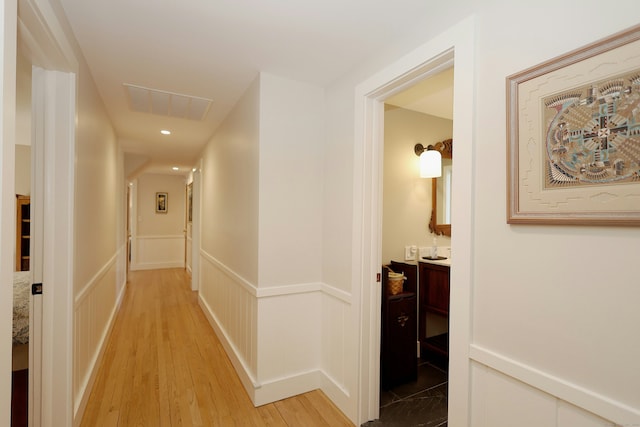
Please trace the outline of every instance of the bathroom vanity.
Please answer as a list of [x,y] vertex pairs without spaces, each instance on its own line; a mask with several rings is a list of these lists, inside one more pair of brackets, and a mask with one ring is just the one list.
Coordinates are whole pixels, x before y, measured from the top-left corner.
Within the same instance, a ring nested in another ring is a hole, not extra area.
[[428,337],[428,326],[429,318],[436,316],[442,316],[448,325],[450,296],[450,259],[442,260],[423,260],[419,261],[419,322],[418,326],[421,356],[446,363],[448,359],[449,340],[448,327],[446,332]]

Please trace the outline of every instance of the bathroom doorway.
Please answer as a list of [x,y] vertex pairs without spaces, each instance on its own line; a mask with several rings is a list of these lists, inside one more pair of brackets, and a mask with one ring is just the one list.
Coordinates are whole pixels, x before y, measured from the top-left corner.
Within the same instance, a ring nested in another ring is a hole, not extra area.
[[381,299],[380,270],[382,231],[382,199],[383,135],[384,101],[420,81],[454,64],[454,121],[453,138],[456,142],[455,152],[456,162],[453,166],[454,181],[452,193],[452,211],[451,222],[455,224],[451,244],[455,249],[455,264],[451,270],[449,365],[448,380],[448,422],[455,425],[465,425],[469,414],[468,390],[470,385],[469,371],[471,250],[473,199],[472,195],[473,171],[472,157],[473,149],[473,94],[475,65],[474,60],[474,18],[467,18],[388,66],[360,84],[356,90],[356,120],[356,177],[359,185],[354,194],[355,219],[359,226],[354,237],[356,242],[363,243],[354,247],[354,255],[360,262],[355,269],[354,280],[361,285],[358,302],[361,315],[359,377],[360,396],[358,418],[362,422],[379,418],[380,356]]
[[[453,67],[449,67],[420,81],[387,99],[384,106],[384,130],[382,204],[382,264],[406,276],[405,289],[391,296],[386,283],[382,283],[381,355],[380,424],[391,423],[402,425],[425,424],[439,426],[447,423],[447,400],[448,360],[440,354],[430,354],[422,344],[426,337],[448,336],[448,317],[425,310],[423,301],[425,289],[417,284],[424,281],[418,275],[418,265],[429,252],[434,240],[443,254],[450,254],[451,238],[429,229],[432,214],[432,180],[441,178],[420,178],[419,173],[419,159],[414,148],[417,143],[426,147],[452,138],[453,126]],[[414,369],[406,370],[400,365],[416,365]],[[414,331],[412,340],[404,334],[409,330]],[[396,317],[408,320],[400,323],[396,322]]]

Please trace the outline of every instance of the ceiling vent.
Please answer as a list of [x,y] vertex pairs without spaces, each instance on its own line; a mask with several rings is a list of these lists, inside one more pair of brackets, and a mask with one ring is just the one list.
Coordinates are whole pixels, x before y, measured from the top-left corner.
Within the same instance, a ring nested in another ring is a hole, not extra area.
[[212,100],[203,98],[153,89],[143,87],[125,83],[124,86],[127,92],[130,108],[134,111],[158,115],[195,120],[203,120],[210,108]]

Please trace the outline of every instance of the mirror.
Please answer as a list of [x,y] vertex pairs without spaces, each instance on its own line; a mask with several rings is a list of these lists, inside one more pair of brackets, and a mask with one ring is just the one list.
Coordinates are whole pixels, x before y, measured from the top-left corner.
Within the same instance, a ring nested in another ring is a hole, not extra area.
[[444,141],[434,144],[434,148],[440,152],[442,156],[442,176],[438,178],[432,178],[432,212],[429,227],[430,231],[438,235],[442,235],[451,236],[451,199],[452,177],[452,138]]

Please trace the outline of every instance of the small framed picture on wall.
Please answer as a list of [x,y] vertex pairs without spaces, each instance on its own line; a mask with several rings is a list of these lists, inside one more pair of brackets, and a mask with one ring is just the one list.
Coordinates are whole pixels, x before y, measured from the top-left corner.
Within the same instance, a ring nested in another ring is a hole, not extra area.
[[168,211],[168,193],[164,192],[157,192],[156,195],[156,213],[167,213]]

